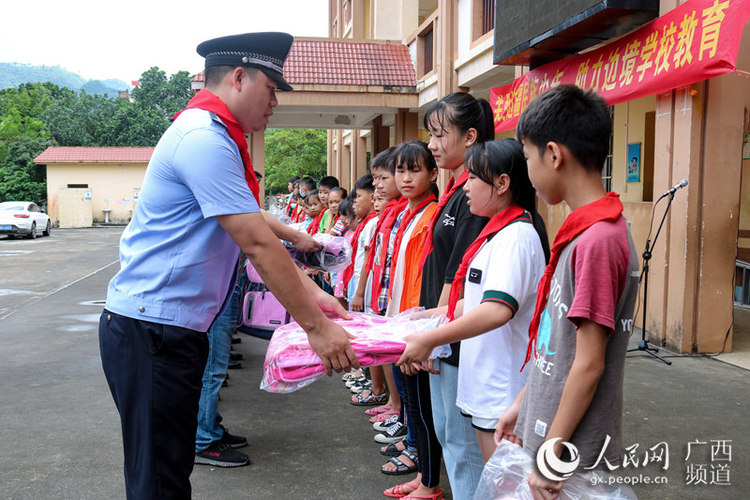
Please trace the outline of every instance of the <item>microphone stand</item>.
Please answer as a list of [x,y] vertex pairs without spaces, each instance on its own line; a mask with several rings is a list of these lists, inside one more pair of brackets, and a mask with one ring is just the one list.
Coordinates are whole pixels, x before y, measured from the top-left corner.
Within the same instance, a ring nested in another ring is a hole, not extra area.
[[647,239],[645,249],[642,255],[643,259],[643,269],[641,275],[644,287],[643,300],[642,333],[642,338],[637,347],[629,349],[627,352],[642,351],[660,360],[666,364],[671,366],[672,362],[656,354],[659,348],[653,347],[649,347],[649,343],[646,338],[647,299],[648,293],[648,282],[649,262],[652,256],[651,250],[655,245],[675,195],[675,190],[670,190],[670,192],[666,193],[658,200],[654,206],[663,198],[668,195],[669,197],[668,203],[663,215],[656,234],[653,241],[653,245],[651,245],[651,240]]

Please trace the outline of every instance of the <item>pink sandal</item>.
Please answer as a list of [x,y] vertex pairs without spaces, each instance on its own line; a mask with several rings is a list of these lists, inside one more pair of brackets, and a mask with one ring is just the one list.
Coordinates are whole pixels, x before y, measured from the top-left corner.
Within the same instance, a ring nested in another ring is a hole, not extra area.
[[369,418],[370,423],[380,423],[384,422],[390,418],[394,415],[398,415],[400,413],[396,411],[387,411],[374,416],[373,416]]
[[[410,483],[409,482],[397,485],[384,491],[383,494],[388,497],[395,498],[401,498],[409,494],[413,491],[417,489],[420,485],[415,481]],[[406,491],[406,488],[411,488],[411,491]]]
[[383,405],[375,407],[374,407],[367,410],[364,412],[368,415],[377,415],[387,411],[391,410],[391,407],[387,405]]
[[401,500],[423,499],[432,500],[444,500],[443,493],[442,489],[439,489],[436,493],[424,495],[416,495],[412,493],[405,496],[401,497]]

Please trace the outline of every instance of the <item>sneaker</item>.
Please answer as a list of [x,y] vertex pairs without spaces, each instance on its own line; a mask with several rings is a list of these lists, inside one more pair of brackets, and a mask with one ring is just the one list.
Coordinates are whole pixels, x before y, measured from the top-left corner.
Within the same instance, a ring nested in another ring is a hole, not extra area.
[[396,423],[387,428],[385,432],[375,435],[374,440],[379,443],[383,444],[387,444],[396,443],[405,439],[407,434],[407,429],[405,425],[400,422],[396,422]]
[[247,455],[236,450],[229,445],[224,443],[219,440],[210,444],[209,447],[199,452],[195,452],[194,464],[212,465],[218,467],[238,467],[247,465],[251,463],[250,459]]
[[390,417],[386,420],[382,422],[377,422],[373,424],[373,429],[378,432],[384,432],[391,426],[398,422],[399,422],[399,415],[395,414]]
[[233,448],[240,448],[248,445],[248,442],[246,438],[241,436],[237,436],[230,433],[224,426],[220,424],[219,426],[222,430],[223,434],[219,441],[232,447]]
[[369,381],[368,380],[364,375],[360,376],[360,377],[348,380],[345,384],[347,388],[351,388],[352,386],[356,384],[360,384],[360,385],[365,383]]

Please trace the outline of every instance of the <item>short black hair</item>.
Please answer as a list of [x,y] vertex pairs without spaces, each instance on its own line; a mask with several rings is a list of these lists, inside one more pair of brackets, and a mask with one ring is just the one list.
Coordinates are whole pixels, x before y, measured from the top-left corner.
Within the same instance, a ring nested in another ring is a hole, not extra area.
[[299,177],[295,175],[289,179],[289,183],[291,183],[293,184],[299,180]]
[[544,92],[533,100],[523,112],[516,126],[516,135],[519,141],[528,141],[538,148],[540,155],[543,155],[548,141],[556,142],[567,147],[586,170],[601,172],[609,152],[610,139],[612,132],[612,124],[608,107],[603,98],[593,91],[583,90],[573,85],[561,85]]
[[340,216],[349,217],[355,216],[353,204],[351,197],[347,197],[339,204],[338,208],[338,212]]
[[430,172],[438,168],[432,152],[428,148],[426,143],[416,140],[401,143],[396,149],[394,153],[394,166],[404,164],[407,170],[412,170],[419,166],[419,161],[422,160],[425,169]]
[[358,190],[369,191],[367,192],[373,193],[375,190],[372,174],[370,173],[365,173],[356,180],[353,191],[353,195]]
[[316,189],[314,189],[308,193],[307,197],[308,203],[311,198],[315,198],[319,199],[319,191]]
[[394,153],[396,149],[395,147],[390,147],[378,153],[371,161],[370,166],[371,172],[373,168],[378,168],[387,169],[393,176],[395,173],[395,160]]
[[[204,82],[206,87],[217,85],[224,77],[228,72],[232,71],[239,66],[223,65],[205,67],[204,74]],[[255,78],[260,70],[258,68],[250,67],[243,67],[252,80]]]
[[306,176],[299,180],[300,186],[300,187],[304,186],[308,191],[311,191],[316,190],[316,184],[313,178],[309,176]]
[[342,187],[338,186],[336,186],[331,188],[330,193],[336,192],[340,192],[342,200],[346,199],[348,195],[348,193],[346,189]]
[[319,187],[326,187],[330,189],[334,188],[339,186],[339,182],[337,178],[332,176],[326,176],[322,178],[321,178],[318,184]]

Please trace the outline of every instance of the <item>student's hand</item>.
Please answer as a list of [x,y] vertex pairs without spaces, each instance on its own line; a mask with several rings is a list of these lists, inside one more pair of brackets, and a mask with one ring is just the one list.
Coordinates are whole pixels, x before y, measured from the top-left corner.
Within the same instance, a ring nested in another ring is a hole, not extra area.
[[421,362],[421,369],[430,373],[433,374],[439,375],[440,371],[435,369],[434,366],[434,360],[435,359],[431,358]]
[[314,298],[318,306],[326,315],[346,319],[351,319],[351,316],[338,299],[318,288],[314,292]]
[[535,469],[528,478],[529,485],[532,495],[535,500],[554,500],[558,499],[563,486],[562,481],[552,482],[545,478]]
[[363,296],[356,294],[355,293],[351,306],[352,311],[360,312],[364,312],[364,300]]
[[433,347],[427,343],[424,334],[412,334],[405,337],[407,345],[402,355],[396,363],[396,366],[400,367],[413,363],[418,363],[428,359],[432,351]]
[[399,367],[401,371],[403,374],[412,376],[417,374],[417,372],[421,370],[421,365],[417,363],[410,363],[408,364],[404,364]]
[[318,332],[308,332],[308,340],[312,348],[321,359],[327,375],[331,377],[332,371],[341,372],[359,368],[360,364],[349,341],[354,336],[350,334],[339,325],[324,317],[324,324]]
[[498,420],[494,435],[494,440],[496,445],[499,445],[501,440],[504,439],[521,446],[523,445],[522,439],[513,433],[514,431],[519,413],[520,409],[520,405],[516,405],[515,401]]

